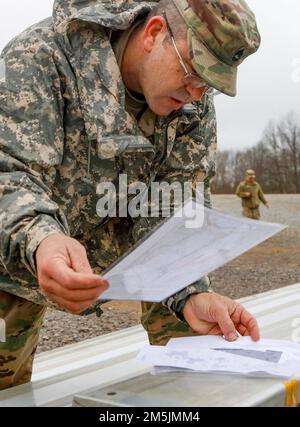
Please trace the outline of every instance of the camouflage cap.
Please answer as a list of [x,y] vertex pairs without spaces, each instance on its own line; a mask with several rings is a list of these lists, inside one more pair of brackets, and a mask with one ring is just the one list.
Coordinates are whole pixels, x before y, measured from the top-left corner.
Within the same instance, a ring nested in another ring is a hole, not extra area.
[[255,16],[244,0],[173,0],[173,2],[182,16],[188,27],[188,41],[192,64],[194,68],[201,78],[208,84],[218,90],[230,96],[236,96],[237,67],[245,58],[256,51],[260,44],[260,36],[256,24]]
[[255,177],[255,171],[251,169],[248,169],[245,173],[246,176],[251,176]]

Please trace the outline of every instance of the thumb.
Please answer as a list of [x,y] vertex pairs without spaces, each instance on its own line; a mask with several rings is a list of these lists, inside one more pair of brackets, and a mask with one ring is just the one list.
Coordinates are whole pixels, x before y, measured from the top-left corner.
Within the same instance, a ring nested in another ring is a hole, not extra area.
[[76,272],[82,273],[93,274],[93,271],[88,260],[86,251],[84,247],[78,242],[75,241],[68,245],[68,252],[71,264],[71,268]]
[[230,317],[228,313],[228,310],[222,306],[221,308],[220,306],[218,311],[217,309],[217,316],[216,320],[223,334],[228,341],[235,341],[237,338],[237,334],[235,326]]

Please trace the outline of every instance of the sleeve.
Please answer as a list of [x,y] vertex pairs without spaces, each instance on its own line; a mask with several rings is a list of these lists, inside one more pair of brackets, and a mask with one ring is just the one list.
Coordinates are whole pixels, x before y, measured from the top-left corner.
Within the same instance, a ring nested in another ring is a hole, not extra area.
[[36,271],[34,253],[40,242],[46,237],[55,233],[69,234],[67,221],[63,213],[52,198],[52,189],[56,176],[56,167],[62,160],[64,135],[63,126],[63,116],[64,106],[59,75],[53,57],[52,49],[32,34],[15,39],[3,52],[0,59],[4,71],[0,83],[0,257],[2,269],[12,279],[24,285],[34,282]]
[[240,198],[249,198],[249,197],[244,190],[245,190],[243,182],[242,184],[241,182],[237,188],[236,193],[236,195]]
[[266,205],[267,201],[262,190],[260,185],[259,184],[258,196],[260,200],[261,200],[264,205],[265,203]]
[[[182,116],[177,126],[175,143],[169,155],[160,170],[155,181],[162,181],[171,185],[174,181],[183,184],[187,182],[192,183],[192,194],[195,198],[198,183],[203,183],[204,203],[206,207],[211,208],[210,182],[215,173],[215,158],[217,142],[215,109],[212,97],[206,96],[205,102],[197,104],[197,111],[192,114]],[[176,317],[182,320],[181,312],[188,297],[192,294],[210,291],[210,282],[208,277],[204,277],[192,284],[181,291],[163,301],[163,305],[167,307]],[[158,218],[143,218],[136,222],[134,227],[135,241],[144,236],[146,232],[156,225],[159,220]],[[171,204],[171,212],[175,206]],[[160,217],[163,212],[160,208]]]

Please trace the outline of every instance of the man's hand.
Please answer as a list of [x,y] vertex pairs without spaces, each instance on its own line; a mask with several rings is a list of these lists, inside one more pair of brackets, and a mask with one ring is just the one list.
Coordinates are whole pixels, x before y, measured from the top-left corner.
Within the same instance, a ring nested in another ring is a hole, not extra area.
[[266,202],[265,205],[265,206],[268,210],[270,207],[268,202]]
[[246,309],[236,302],[228,298],[215,293],[203,293],[191,295],[184,306],[183,313],[184,318],[193,330],[201,335],[224,335],[227,340],[232,341],[237,340],[237,332],[244,336],[250,336],[254,341],[258,341],[260,338],[259,328],[256,320]]
[[251,193],[250,192],[246,192],[245,195],[246,197],[250,197],[251,195]]
[[97,299],[108,287],[108,282],[100,276],[93,273],[87,257],[85,248],[76,240],[67,236],[58,233],[45,238],[40,244],[36,252],[36,260],[39,285],[49,299],[73,314],[80,313],[92,305]]

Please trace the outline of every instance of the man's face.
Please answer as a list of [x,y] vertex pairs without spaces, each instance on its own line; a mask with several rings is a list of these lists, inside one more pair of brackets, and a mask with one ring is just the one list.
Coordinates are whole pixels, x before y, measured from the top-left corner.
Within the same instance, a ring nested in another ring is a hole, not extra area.
[[[172,111],[180,109],[184,105],[194,101],[199,101],[205,93],[205,89],[201,88],[195,88],[190,85],[185,85],[182,80],[185,74],[184,70],[179,61],[178,56],[168,34],[163,20],[160,29],[156,29],[156,32],[150,29],[145,35],[144,41],[150,45],[148,53],[142,66],[142,71],[140,75],[140,85],[143,93],[151,110],[157,114],[163,116],[169,115]],[[187,42],[186,40],[176,40],[176,44],[188,70],[194,72],[190,61]]]
[[251,175],[249,175],[248,177],[247,175],[246,181],[250,184],[254,183],[255,179],[255,176]]

